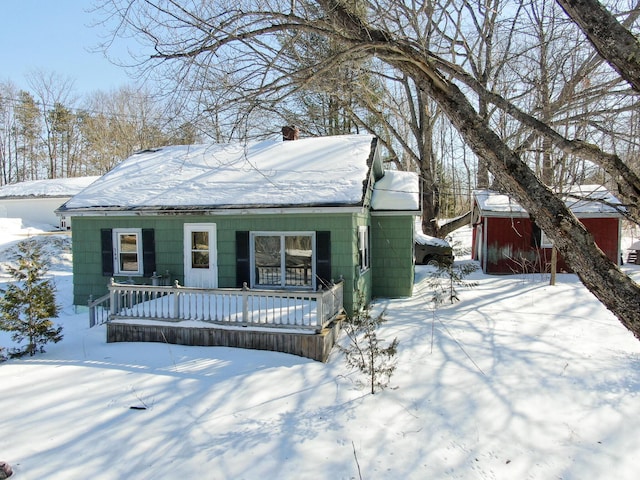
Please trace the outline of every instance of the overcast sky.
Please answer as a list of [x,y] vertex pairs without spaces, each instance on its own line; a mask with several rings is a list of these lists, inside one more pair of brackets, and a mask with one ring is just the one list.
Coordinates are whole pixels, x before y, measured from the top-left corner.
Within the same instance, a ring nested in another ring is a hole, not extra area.
[[[26,79],[32,70],[41,70],[47,73],[54,72],[63,77],[74,79],[77,92],[83,94],[96,90],[108,91],[133,82],[122,68],[110,63],[103,54],[91,52],[101,41],[106,29],[98,27],[90,27],[97,20],[95,14],[88,12],[93,2],[89,0],[0,0],[0,14],[3,20],[0,32],[0,81],[12,80],[20,88],[29,89]],[[121,55],[127,52],[123,48]]]

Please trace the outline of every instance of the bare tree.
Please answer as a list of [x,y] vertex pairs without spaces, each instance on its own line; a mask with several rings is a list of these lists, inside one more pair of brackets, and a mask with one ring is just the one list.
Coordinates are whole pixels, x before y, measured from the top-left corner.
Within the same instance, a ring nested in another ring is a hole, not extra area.
[[[615,152],[622,152],[637,142],[629,133],[634,124],[632,116],[638,107],[638,99],[616,75],[612,75],[606,64],[577,33],[575,26],[566,20],[554,3],[533,1],[521,10],[527,21],[522,27],[522,36],[534,36],[533,44],[520,52],[510,68],[520,73],[517,85],[531,85],[530,92],[535,95],[529,103],[504,107],[520,124],[518,131],[521,136],[518,144],[510,143],[524,158],[531,157],[541,159],[535,163],[545,184],[558,187],[575,182],[582,182],[597,179],[611,184],[629,207],[631,216],[637,222],[640,218],[637,209],[639,186],[637,174],[616,155],[603,153],[603,147]],[[630,25],[638,18],[639,10],[625,18],[624,25]],[[585,159],[593,162],[590,168]],[[603,178],[605,171],[609,179]]]
[[46,171],[48,179],[64,176],[65,166],[68,159],[64,155],[70,153],[71,149],[67,142],[73,138],[73,134],[69,131],[74,123],[71,118],[72,114],[70,109],[75,107],[76,98],[74,92],[74,81],[53,72],[35,71],[30,74],[28,82],[34,92],[40,109],[44,128],[41,140],[46,149],[47,161],[43,167]]
[[164,114],[163,105],[155,100],[149,93],[126,86],[112,92],[95,92],[85,103],[85,107],[82,113],[82,131],[85,144],[85,153],[91,165],[92,174],[106,173],[124,158],[139,150],[161,146],[170,143],[182,143],[196,140],[197,136],[193,126],[179,125],[172,125],[173,116]]
[[[557,2],[581,29],[598,52],[621,76],[633,86],[636,91],[640,91],[640,44],[635,36],[623,25],[618,22],[614,15],[597,0],[557,0]],[[637,4],[634,10],[638,10]]]
[[[593,150],[592,159],[604,154],[598,148],[573,140],[563,144],[564,138],[542,120],[525,114],[501,96],[489,91],[459,66],[445,60],[426,45],[405,34],[409,24],[404,21],[417,12],[425,19],[428,10],[423,4],[411,6],[404,2],[384,1],[357,2],[359,8],[352,8],[354,3],[337,0],[318,0],[312,3],[268,1],[258,2],[238,2],[236,9],[225,10],[213,4],[202,4],[203,11],[189,11],[172,1],[138,3],[134,1],[120,2],[113,0],[110,4],[125,17],[125,23],[151,40],[155,53],[150,60],[165,68],[170,63],[177,69],[172,72],[181,82],[203,77],[233,58],[233,70],[244,79],[242,94],[266,101],[278,101],[291,89],[322,71],[339,65],[344,57],[358,55],[375,57],[413,80],[419,90],[434,100],[456,128],[477,157],[485,160],[497,183],[535,217],[538,224],[554,241],[560,253],[590,291],[640,339],[640,311],[636,308],[640,287],[620,271],[595,244],[592,237],[559,198],[541,182],[513,148],[503,141],[472,104],[475,95],[482,94],[487,102],[506,110],[510,116],[530,125],[554,141],[554,145],[573,150],[575,154]],[[282,32],[310,32],[335,39],[343,47],[330,58],[323,59],[312,68],[289,70],[277,61],[283,46],[275,40]],[[612,172],[617,173],[627,165],[613,163]],[[452,78],[465,80],[466,84],[454,83]]]
[[11,182],[12,176],[15,172],[14,160],[15,156],[15,149],[16,123],[14,111],[15,99],[17,95],[17,89],[14,84],[8,81],[0,84],[0,186]]
[[[566,154],[589,160],[603,169],[609,175],[610,181],[616,186],[615,190],[627,207],[629,218],[635,222],[640,224],[640,177],[618,154],[605,152],[595,144],[578,137],[572,137],[563,134],[554,128],[554,124],[546,123],[498,93],[487,90],[474,78],[458,66],[434,55],[430,55],[429,60],[437,66],[438,70],[454,79],[473,91],[477,95],[486,97],[487,101],[502,110],[503,114],[519,122],[520,128],[529,130],[529,138],[511,148],[520,155],[539,137],[543,137],[549,140],[555,149]],[[564,93],[560,95],[555,103],[560,105],[567,98],[575,95],[574,87],[578,82],[573,81],[570,87],[563,89]],[[613,92],[614,96],[609,99],[602,97],[602,89],[598,89],[601,103],[609,102],[616,104],[620,98],[624,98],[625,93],[617,91]],[[633,112],[634,106],[623,107],[619,112]],[[590,123],[592,118],[582,115],[582,121]],[[629,114],[629,126],[633,123]],[[617,131],[616,136],[622,133]]]
[[37,95],[16,89],[10,82],[0,84],[0,184],[47,178],[71,177],[106,173],[120,161],[138,150],[172,144],[196,143],[201,139],[203,126],[189,122],[176,113],[163,101],[142,90],[127,86],[111,92],[95,92],[85,99],[76,101],[70,92],[71,80],[61,82],[55,74],[47,75],[40,73],[29,80],[37,87]]
[[9,177],[9,181],[13,182],[38,179],[39,162],[41,158],[39,144],[42,121],[40,110],[33,96],[29,92],[23,91],[19,91],[14,110],[16,129],[14,136],[14,151],[15,159],[14,166],[15,170],[14,175]]

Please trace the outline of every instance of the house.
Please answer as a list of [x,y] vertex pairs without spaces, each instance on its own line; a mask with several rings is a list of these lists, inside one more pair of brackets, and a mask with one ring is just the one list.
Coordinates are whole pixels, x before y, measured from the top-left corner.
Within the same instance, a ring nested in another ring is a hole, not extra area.
[[[507,195],[489,190],[480,190],[473,193],[473,218],[472,258],[479,261],[484,272],[491,274],[537,273],[550,271],[552,243],[526,211],[515,201]],[[567,206],[593,236],[596,243],[613,262],[619,263],[621,256],[620,238],[622,214],[620,202],[603,187],[595,185],[584,185],[570,188],[564,195],[564,200]],[[557,272],[570,272],[570,269],[558,254]]]
[[56,209],[99,177],[84,177],[38,180],[21,182],[0,187],[0,217],[11,218],[20,218],[29,223],[38,224],[52,228],[66,230],[71,228],[69,219],[64,216],[60,217],[55,213]]
[[[284,301],[266,297],[271,290],[290,294],[283,308],[289,309],[293,299],[309,296],[340,283],[343,310],[350,314],[361,301],[368,302],[375,296],[393,297],[410,296],[413,288],[413,218],[420,213],[418,178],[411,172],[384,171],[375,136],[367,135],[340,136],[266,141],[244,144],[217,144],[163,147],[134,154],[63,205],[57,212],[73,217],[74,303],[80,305],[125,285],[139,285],[137,292],[149,285],[195,289],[193,295],[216,289],[244,289],[248,292],[260,291],[265,306]],[[235,312],[249,308],[230,308]],[[108,287],[111,277],[115,286]]]

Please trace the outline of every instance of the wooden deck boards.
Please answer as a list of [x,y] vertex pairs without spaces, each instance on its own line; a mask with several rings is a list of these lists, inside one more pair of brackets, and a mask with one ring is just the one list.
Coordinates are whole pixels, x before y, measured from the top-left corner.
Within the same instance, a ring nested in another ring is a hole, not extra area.
[[262,331],[258,329],[226,329],[213,327],[182,327],[178,324],[156,325],[147,325],[128,322],[107,322],[107,343],[120,342],[155,342],[184,345],[199,346],[220,346],[283,352],[323,362],[326,362],[339,334],[342,318],[338,317],[319,333],[310,334],[304,333],[279,332],[274,330]]

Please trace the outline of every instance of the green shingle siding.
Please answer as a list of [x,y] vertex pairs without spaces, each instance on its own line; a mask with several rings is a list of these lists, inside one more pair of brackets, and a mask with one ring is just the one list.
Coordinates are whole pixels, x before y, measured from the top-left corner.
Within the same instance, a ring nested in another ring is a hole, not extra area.
[[[165,283],[177,281],[184,283],[183,251],[183,224],[188,223],[215,223],[217,229],[218,281],[219,287],[234,287],[236,283],[236,271],[235,232],[239,230],[256,231],[331,231],[331,261],[332,279],[337,280],[342,276],[345,281],[345,308],[351,313],[356,291],[362,292],[367,302],[374,296],[389,297],[410,295],[413,281],[413,218],[409,216],[403,217],[374,217],[372,224],[368,213],[355,214],[345,213],[341,214],[287,215],[227,215],[221,216],[203,215],[185,216],[77,217],[73,218],[74,303],[78,305],[86,304],[90,295],[95,298],[106,293],[106,286],[110,278],[103,277],[100,252],[100,230],[106,228],[153,228],[155,232],[156,262],[157,274],[164,275],[168,270],[171,280],[163,279]],[[364,273],[359,273],[357,236],[358,226],[370,225],[371,268]],[[151,283],[148,278],[133,277],[134,282]]]
[[414,220],[412,216],[375,216],[372,220],[372,236],[371,240],[372,262],[372,296],[377,297],[399,297],[410,296],[412,293],[414,277],[413,252],[413,226]]

